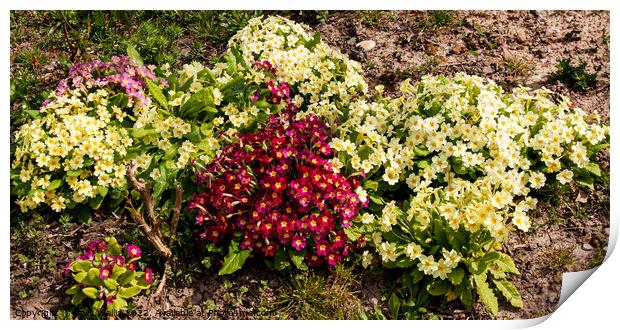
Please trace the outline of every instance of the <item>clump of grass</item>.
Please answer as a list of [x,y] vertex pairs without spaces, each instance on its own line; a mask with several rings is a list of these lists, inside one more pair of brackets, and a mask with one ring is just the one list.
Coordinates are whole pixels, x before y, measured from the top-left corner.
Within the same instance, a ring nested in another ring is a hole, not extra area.
[[329,14],[330,15],[328,10],[317,10],[316,13],[316,18],[319,22],[324,23],[326,23],[329,18]]
[[358,17],[362,23],[370,27],[378,27],[381,23],[383,19],[383,12],[379,11],[370,10],[367,10],[363,11],[359,11],[358,13]]
[[351,268],[338,264],[331,275],[326,276],[311,272],[306,272],[295,276],[284,290],[279,293],[276,303],[280,308],[280,312],[287,314],[291,319],[358,319],[362,317],[364,309],[361,301],[356,294],[358,282],[356,280]]
[[523,59],[514,57],[512,58],[506,58],[504,61],[504,65],[511,75],[516,76],[525,76],[531,73],[534,68],[532,64]]
[[16,226],[12,227],[11,232],[11,241],[14,246],[19,247],[19,250],[12,250],[14,264],[24,268],[29,273],[43,273],[55,271],[57,267],[56,255],[58,255],[58,251],[49,241],[47,237],[41,235],[46,225],[44,219],[39,214],[34,214],[31,218],[21,222]]
[[589,261],[588,264],[589,268],[600,266],[603,262],[605,258],[606,252],[606,248],[600,247],[595,250],[594,255]]
[[430,11],[426,22],[427,25],[433,27],[442,27],[450,25],[454,19],[454,15],[452,11],[446,10],[436,10],[434,11]]
[[569,266],[570,266],[576,262],[576,259],[572,252],[570,248],[554,248],[548,255],[547,263],[549,267],[553,270],[558,272],[562,272],[567,270]]
[[366,64],[367,69],[371,70],[377,68],[377,64],[373,61],[368,61],[364,64]]
[[592,87],[596,84],[597,73],[589,73],[585,70],[587,65],[585,61],[579,59],[579,63],[575,66],[572,65],[570,59],[566,58],[560,60],[556,65],[556,70],[549,78],[549,82],[553,83],[559,81],[567,85],[571,88],[580,91],[584,91]]

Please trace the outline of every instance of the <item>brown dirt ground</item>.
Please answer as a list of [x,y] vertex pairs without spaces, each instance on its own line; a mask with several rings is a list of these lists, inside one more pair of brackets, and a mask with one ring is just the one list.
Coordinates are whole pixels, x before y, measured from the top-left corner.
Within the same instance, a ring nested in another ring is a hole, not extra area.
[[[385,85],[387,94],[397,95],[399,82],[407,78],[417,80],[424,74],[451,74],[461,71],[494,79],[507,89],[521,84],[533,87],[546,87],[570,97],[574,104],[590,113],[599,113],[604,122],[609,122],[609,46],[602,40],[609,32],[609,12],[460,11],[452,13],[454,17],[447,26],[429,26],[427,12],[384,12],[376,14],[348,11],[331,13],[326,22],[309,22],[328,44],[339,49],[364,65],[367,82]],[[538,209],[531,215],[535,223],[530,233],[516,233],[505,243],[505,251],[513,257],[522,275],[512,278],[524,299],[524,308],[515,309],[502,302],[498,319],[534,318],[553,312],[559,298],[562,272],[588,269],[600,263],[605,254],[609,232],[609,185],[596,184],[596,189],[590,193],[577,189],[570,191],[562,198],[553,198],[541,193]],[[129,318],[182,319],[216,319],[277,318],[282,316],[263,313],[265,307],[274,302],[278,293],[286,286],[286,279],[256,264],[239,271],[223,281],[213,272],[198,278],[190,286],[170,285],[163,301],[150,302],[145,296],[135,300],[135,304],[143,311],[165,308],[168,314],[135,314]],[[13,230],[11,238],[11,318],[21,319],[15,315],[20,310],[50,310],[51,314],[40,314],[31,318],[55,318],[58,309],[66,308],[68,301],[62,292],[69,286],[62,274],[63,263],[90,240],[108,235],[122,237],[133,225],[113,218],[102,218],[89,227],[80,226],[63,232],[54,218],[33,239],[43,246],[54,246],[55,252],[49,269],[32,269],[17,256],[27,248],[15,244]],[[586,60],[589,70],[598,69],[597,86],[585,92],[576,92],[559,83],[549,85],[546,81],[557,61],[567,56]],[[381,291],[387,287],[382,279],[363,273],[355,288],[366,310],[371,311],[374,303],[379,303],[387,316],[386,303],[380,301]],[[490,318],[479,303],[473,311],[464,311],[461,306],[430,310],[443,319],[469,319]],[[363,40],[375,40],[376,48],[366,52],[354,45]],[[609,156],[607,151],[600,158],[608,179]],[[519,70],[511,70],[505,62],[518,63]],[[39,263],[45,253],[35,253],[34,261]],[[19,292],[27,289],[32,293],[21,299]]]

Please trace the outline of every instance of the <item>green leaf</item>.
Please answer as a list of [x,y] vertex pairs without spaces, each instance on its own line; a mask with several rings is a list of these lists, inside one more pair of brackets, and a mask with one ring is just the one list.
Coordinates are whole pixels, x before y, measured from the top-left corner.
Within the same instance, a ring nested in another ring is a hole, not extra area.
[[434,281],[428,284],[426,288],[427,292],[431,295],[436,296],[442,296],[446,294],[450,288],[450,283],[444,280],[434,280]]
[[224,258],[224,263],[218,274],[223,275],[231,274],[243,267],[243,265],[250,254],[250,250],[246,250],[238,251],[238,243],[233,241],[230,246],[228,255]]
[[376,315],[374,315],[377,320],[386,320],[386,318],[383,314],[381,309],[376,303],[374,306],[373,304],[374,314]]
[[77,216],[79,221],[79,222],[83,224],[87,224],[90,223],[91,219],[91,212],[88,206],[81,204],[76,207]]
[[366,181],[364,184],[365,189],[370,190],[374,190],[375,192],[378,188],[378,183],[377,181],[373,181],[369,180],[370,181]]
[[212,266],[213,262],[212,261],[212,257],[210,256],[208,256],[204,258],[203,259],[201,262],[204,267],[205,265],[205,268],[210,269]]
[[116,315],[120,312],[126,309],[127,305],[127,301],[121,298],[117,297],[113,302],[112,304],[107,305],[107,309],[108,313],[112,315]]
[[81,175],[82,171],[81,169],[76,169],[78,170],[71,170],[66,172],[66,175],[70,177],[76,177],[80,175]]
[[82,283],[87,277],[88,273],[85,271],[75,274],[72,275],[75,281],[79,283]]
[[429,162],[426,160],[421,160],[415,163],[419,169],[424,169],[430,166]]
[[495,264],[499,266],[502,271],[515,274],[520,275],[519,271],[516,267],[511,257],[506,254],[499,252],[498,253],[498,257],[495,261]]
[[75,293],[81,292],[81,290],[80,286],[76,284],[76,285],[73,286],[65,291],[65,294],[72,295],[77,294]]
[[232,76],[237,72],[237,65],[236,58],[233,54],[233,53],[230,52],[225,55],[225,59],[228,65],[227,69],[227,73]]
[[103,280],[99,277],[99,269],[95,268],[91,268],[88,273],[88,275],[85,280],[83,284],[95,286],[103,284]]
[[488,284],[486,275],[472,275],[476,286],[476,290],[479,296],[481,301],[489,310],[493,315],[497,315],[498,311],[498,302],[497,298]]
[[104,300],[98,300],[94,302],[92,307],[93,309],[93,311],[100,311],[103,306],[104,302]]
[[63,181],[64,180],[58,179],[57,180],[53,180],[47,187],[46,190],[54,190],[60,187]]
[[290,266],[289,258],[284,249],[281,249],[275,254],[274,259],[274,265],[276,269],[276,270],[281,271]]
[[368,196],[372,202],[379,205],[383,205],[385,204],[382,198],[369,194]]
[[513,306],[518,308],[522,308],[523,304],[522,299],[516,287],[512,283],[507,280],[503,279],[498,280],[494,279],[493,282],[498,289],[511,304]]
[[131,286],[131,287],[123,289],[120,289],[119,292],[117,296],[119,298],[126,298],[124,299],[130,298],[140,293],[142,289],[138,286]]
[[490,251],[482,257],[472,261],[470,264],[470,272],[474,274],[484,274],[487,270],[489,265],[499,259],[499,253],[495,251]]
[[121,254],[121,248],[117,241],[114,237],[106,237],[105,240],[107,246],[106,251],[109,255],[114,256],[120,256]]
[[472,289],[470,285],[470,280],[465,280],[467,281],[462,281],[462,283],[456,287],[455,293],[456,293],[463,304],[466,308],[471,309],[471,306],[472,308],[474,302]]
[[346,233],[348,239],[353,242],[357,241],[362,234],[357,226],[352,226],[348,228],[346,228],[344,229],[345,235]]
[[108,194],[109,188],[104,186],[98,186],[97,190],[98,190],[99,195],[103,198],[104,197]]
[[452,164],[452,168],[455,173],[461,175],[463,175],[467,173],[467,169],[466,169],[462,160],[460,159],[455,159]]
[[207,111],[206,107],[209,106],[214,107],[213,98],[213,89],[209,87],[200,90],[195,93],[180,107],[179,112],[184,115],[190,115],[194,116],[198,114],[203,111]]
[[594,190],[594,182],[593,178],[589,175],[584,175],[586,176],[577,177],[574,181],[582,186],[589,188],[590,191]]
[[41,116],[41,112],[37,110],[25,109],[22,111],[26,113],[33,119],[39,119]]
[[129,283],[133,280],[135,276],[135,272],[131,270],[127,270],[121,275],[120,276],[117,280],[120,285],[125,285]]
[[505,271],[500,268],[497,264],[494,264],[489,266],[488,271],[495,279],[502,279],[507,277],[507,275]]
[[414,147],[414,154],[417,156],[422,157],[426,156],[431,152],[429,151],[428,151],[427,147],[423,145],[419,145],[419,146]]
[[[592,162],[585,166],[585,169],[596,176],[601,176],[601,170],[598,164],[593,162]],[[49,188],[48,189],[49,191]]]
[[93,287],[86,287],[82,289],[82,292],[88,297],[94,299],[96,299],[99,292],[99,290]]
[[450,281],[453,285],[459,285],[462,281],[465,274],[465,272],[462,268],[458,267],[453,269],[452,270],[447,276]]
[[148,79],[146,79],[147,86],[151,95],[156,101],[158,103],[165,109],[167,110],[168,108],[168,102],[165,96],[159,86],[152,81]]
[[412,284],[415,284],[422,280],[424,276],[424,273],[416,268],[415,268],[411,271],[410,275],[411,273]]
[[88,202],[89,202],[89,206],[94,210],[98,210],[100,207],[105,197],[99,194],[94,197],[95,198],[90,198]]
[[610,145],[607,143],[602,143],[592,146],[594,147],[588,148],[587,156],[590,157],[596,154],[602,150],[608,148]]
[[131,60],[132,59],[136,64],[140,65],[144,65],[140,55],[133,44],[128,44],[127,49],[127,53]]
[[79,305],[87,296],[81,291],[78,292],[72,296],[71,303],[74,305]]
[[119,284],[117,281],[111,278],[108,278],[103,280],[105,287],[109,290],[116,290]]
[[136,285],[143,289],[147,289],[152,285],[148,283],[144,277],[144,272],[136,272],[135,275],[134,279],[135,281],[135,285]]
[[126,273],[128,268],[115,266],[113,269],[112,273],[111,278],[118,281],[120,276]]
[[388,303],[392,317],[394,320],[398,318],[398,314],[401,304],[400,300],[398,298],[395,293],[392,293],[388,302]]
[[92,268],[93,266],[91,261],[83,260],[78,260],[80,261],[76,261],[72,262],[69,268],[73,271],[78,272],[86,272]]
[[307,48],[312,51],[320,42],[321,41],[320,37],[320,33],[316,32],[315,34],[314,32],[312,39],[308,41],[307,40],[305,44],[306,48]]
[[138,139],[148,135],[155,134],[156,134],[156,130],[154,129],[136,128],[132,128],[134,129],[131,129],[131,136]]
[[303,253],[298,251],[292,251],[288,254],[290,255],[290,259],[292,262],[296,267],[298,269],[303,271],[308,270],[308,266],[304,263],[305,258]]

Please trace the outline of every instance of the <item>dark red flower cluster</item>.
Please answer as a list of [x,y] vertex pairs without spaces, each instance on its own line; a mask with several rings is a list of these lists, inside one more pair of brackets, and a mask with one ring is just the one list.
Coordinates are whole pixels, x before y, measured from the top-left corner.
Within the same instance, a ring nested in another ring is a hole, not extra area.
[[274,74],[275,74],[276,70],[270,62],[266,60],[262,61],[254,61],[254,65],[259,68],[262,69],[266,70]]
[[196,223],[205,227],[201,237],[215,243],[240,232],[241,248],[272,257],[282,247],[291,248],[296,251],[305,251],[306,262],[312,266],[318,266],[326,262],[333,266],[348,254],[353,245],[342,230],[349,227],[360,206],[359,198],[354,191],[361,183],[355,179],[349,180],[343,175],[334,173],[328,160],[333,153],[329,145],[328,127],[312,114],[303,120],[294,120],[293,108],[290,103],[286,112],[278,116],[271,116],[265,127],[257,132],[236,135],[236,141],[224,147],[221,154],[203,171],[197,173],[198,180],[204,191],[195,195],[189,206],[189,210],[197,210]]
[[284,99],[288,101],[290,98],[290,88],[288,83],[284,82],[274,83],[273,81],[269,81],[265,84],[268,89],[269,93],[270,93],[269,102],[276,104],[280,103],[281,100]]

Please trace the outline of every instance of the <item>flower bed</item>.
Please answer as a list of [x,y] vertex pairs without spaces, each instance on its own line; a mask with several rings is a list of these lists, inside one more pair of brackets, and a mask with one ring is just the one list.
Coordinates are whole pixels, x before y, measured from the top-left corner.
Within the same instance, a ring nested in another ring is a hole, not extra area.
[[[208,67],[198,63],[186,64],[179,71],[145,66],[131,47],[128,56],[74,65],[57,90],[16,134],[18,141],[12,168],[12,188],[22,212],[48,207],[57,212],[73,212],[81,218],[89,218],[89,208],[127,208],[167,263],[172,253],[168,245],[188,243],[175,240],[179,216],[193,220],[186,231],[207,242],[215,254],[229,247],[219,274],[225,276],[241,268],[248,257],[259,257],[275,269],[331,266],[344,261],[381,271],[385,268],[400,268],[402,287],[390,300],[396,306],[423,306],[434,299],[459,300],[469,309],[478,297],[495,315],[498,310],[497,291],[515,307],[522,307],[522,299],[510,279],[519,274],[519,268],[503,250],[502,244],[514,230],[527,232],[532,224],[527,213],[537,207],[532,192],[550,184],[578,184],[591,188],[594,179],[602,174],[595,160],[599,151],[608,147],[609,129],[594,122],[580,109],[571,109],[569,100],[544,89],[517,88],[507,93],[490,80],[458,73],[452,78],[427,76],[417,83],[403,82],[399,98],[382,97],[380,86],[372,96],[361,74],[360,65],[322,43],[318,34],[311,35],[305,27],[282,17],[255,18],[229,41],[229,50],[221,62]],[[95,245],[85,255],[105,283],[119,266],[120,254],[97,254]],[[73,297],[92,297],[99,310],[112,294],[77,285],[70,289]],[[89,273],[84,262],[71,264],[69,271]],[[121,300],[110,300],[114,312],[123,308]],[[139,257],[138,248],[129,249],[130,258]],[[170,223],[161,221],[173,214]]]

